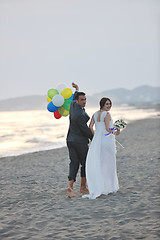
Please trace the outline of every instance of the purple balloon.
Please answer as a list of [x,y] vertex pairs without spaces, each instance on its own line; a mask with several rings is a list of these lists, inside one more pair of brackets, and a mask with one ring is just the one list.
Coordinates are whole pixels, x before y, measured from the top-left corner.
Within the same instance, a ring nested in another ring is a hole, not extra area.
[[47,105],[47,110],[50,112],[56,112],[57,111],[59,107],[55,106],[52,101],[48,103],[50,104]]

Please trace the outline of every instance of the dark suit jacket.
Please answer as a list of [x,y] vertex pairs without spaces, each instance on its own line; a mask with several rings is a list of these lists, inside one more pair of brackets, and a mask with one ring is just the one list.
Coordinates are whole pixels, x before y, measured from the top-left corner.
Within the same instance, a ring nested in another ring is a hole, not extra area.
[[87,125],[88,120],[90,119],[87,113],[83,110],[81,106],[76,103],[74,99],[71,104],[70,110],[70,114],[69,118],[70,122],[69,128],[67,136],[67,141],[70,142],[83,143],[87,143],[89,142],[88,139],[91,139],[92,141],[93,135],[90,129]]

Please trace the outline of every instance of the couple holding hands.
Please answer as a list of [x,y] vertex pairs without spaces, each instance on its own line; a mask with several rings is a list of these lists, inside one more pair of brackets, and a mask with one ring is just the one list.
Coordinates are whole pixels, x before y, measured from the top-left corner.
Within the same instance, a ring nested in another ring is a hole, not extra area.
[[[81,196],[84,198],[94,199],[98,197],[103,194],[106,195],[118,191],[119,187],[116,166],[116,152],[115,135],[120,135],[120,130],[116,130],[113,135],[113,121],[111,116],[109,112],[112,106],[112,101],[108,98],[102,98],[100,101],[100,110],[96,111],[93,115],[90,122],[89,127],[88,127],[87,123],[90,119],[84,108],[86,104],[86,97],[84,92],[79,92],[78,84],[72,83],[72,85],[76,90],[70,109],[69,120],[69,128],[67,136],[67,145],[69,153],[70,162],[69,167],[69,186],[67,190],[68,194],[68,197],[72,198],[75,197],[73,185],[76,180],[77,173],[80,166],[81,176],[81,181],[80,192],[85,195]],[[88,147],[89,139],[92,141]],[[95,132],[94,129],[94,124],[95,126]]]

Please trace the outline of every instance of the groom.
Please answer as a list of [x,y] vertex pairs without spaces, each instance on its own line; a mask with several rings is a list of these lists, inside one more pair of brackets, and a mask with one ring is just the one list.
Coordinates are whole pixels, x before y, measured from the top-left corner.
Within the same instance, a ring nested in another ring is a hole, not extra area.
[[70,109],[69,124],[69,128],[67,136],[67,145],[69,153],[70,160],[69,169],[69,174],[68,178],[69,180],[68,195],[69,198],[75,197],[73,187],[73,185],[76,180],[77,173],[79,169],[80,164],[81,166],[81,181],[80,192],[83,193],[88,193],[88,190],[86,186],[86,178],[85,171],[86,155],[87,157],[89,139],[92,140],[93,136],[93,135],[90,129],[87,125],[87,123],[89,119],[89,117],[85,111],[84,108],[86,104],[86,98],[85,93],[81,92],[78,92],[79,88],[77,87],[79,86],[72,82],[72,86],[77,90],[74,95],[74,98],[71,105]]

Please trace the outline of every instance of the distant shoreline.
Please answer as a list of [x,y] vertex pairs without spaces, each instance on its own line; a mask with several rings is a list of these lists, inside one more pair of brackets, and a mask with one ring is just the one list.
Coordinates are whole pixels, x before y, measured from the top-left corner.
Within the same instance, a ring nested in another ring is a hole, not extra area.
[[[123,88],[118,88],[110,90],[105,90],[102,92],[91,95],[86,94],[87,100],[87,107],[95,107],[99,105],[99,100],[103,97],[105,96],[110,98],[115,106],[122,106],[123,104],[127,104],[128,106],[141,107],[154,107],[154,105],[160,105],[160,87],[152,87],[147,85],[143,85],[130,90]],[[47,101],[47,92],[46,95],[32,95],[20,97],[10,98],[2,100],[0,100],[0,111],[17,111],[34,110],[38,110],[47,109],[48,102]]]
[[[139,109],[155,109],[156,111],[160,111],[160,103],[155,104],[143,103],[139,103],[135,104],[113,104],[113,108],[116,107],[116,108],[119,107],[133,107]],[[6,112],[23,111],[35,111],[46,110],[47,112],[47,103],[44,107],[34,108],[21,108],[9,109],[7,108],[2,110],[0,106],[0,112]],[[87,103],[86,105],[86,109],[93,108],[98,108],[99,106],[97,102],[97,105],[91,105]]]

